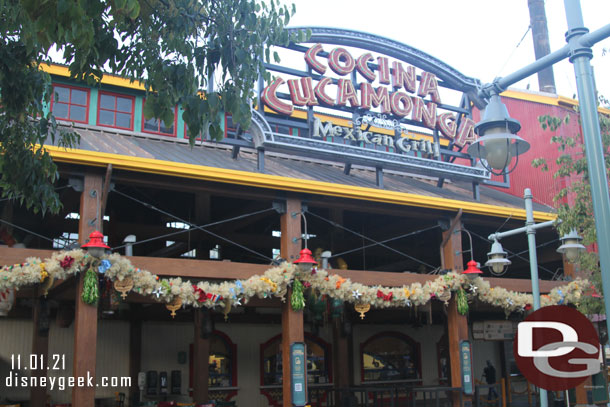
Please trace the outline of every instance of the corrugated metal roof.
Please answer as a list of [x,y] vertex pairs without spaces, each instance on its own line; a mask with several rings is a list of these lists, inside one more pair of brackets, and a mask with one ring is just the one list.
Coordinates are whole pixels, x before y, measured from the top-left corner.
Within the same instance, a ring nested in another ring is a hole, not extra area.
[[[251,172],[258,172],[256,150],[243,148],[236,159],[232,158],[232,147],[218,143],[201,143],[191,148],[187,141],[168,137],[149,135],[131,132],[124,132],[108,128],[90,126],[72,125],[71,129],[81,135],[79,149],[189,164]],[[278,154],[266,153],[264,169],[266,174],[363,187],[376,188],[376,174],[373,168],[353,167],[349,174],[344,174],[344,164]],[[409,193],[426,196],[475,202],[472,195],[472,184],[465,182],[446,182],[442,188],[436,186],[436,179],[415,176],[387,170],[384,174],[384,189],[392,191]],[[481,185],[480,189],[481,203],[514,208],[524,208],[522,199]],[[534,210],[552,212],[551,208],[536,204]]]

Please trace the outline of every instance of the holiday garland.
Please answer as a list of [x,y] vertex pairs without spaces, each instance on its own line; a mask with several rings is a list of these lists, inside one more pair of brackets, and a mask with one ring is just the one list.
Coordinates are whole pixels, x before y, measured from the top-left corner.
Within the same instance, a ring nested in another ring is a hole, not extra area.
[[[28,258],[25,263],[1,267],[0,272],[0,291],[41,283],[48,289],[54,280],[62,280],[86,270],[89,282],[99,272],[126,292],[130,291],[155,298],[160,302],[168,303],[179,300],[181,304],[196,307],[226,307],[243,305],[253,297],[266,298],[277,297],[285,301],[288,287],[292,285],[293,291],[290,301],[294,310],[301,310],[304,301],[303,288],[311,288],[317,294],[357,305],[368,304],[376,308],[421,306],[434,299],[448,303],[452,293],[456,292],[460,313],[468,313],[468,301],[475,299],[503,309],[507,314],[528,309],[533,302],[532,295],[507,290],[501,287],[491,287],[489,282],[479,277],[471,280],[459,273],[451,272],[430,281],[397,287],[368,286],[325,270],[319,270],[303,273],[295,265],[288,263],[269,269],[262,275],[255,275],[245,280],[225,281],[220,283],[204,281],[193,284],[180,278],[161,278],[148,271],[134,267],[128,259],[117,254],[106,255],[99,263],[84,251],[78,249],[65,252],[56,252],[48,259]],[[549,294],[541,297],[541,306],[560,304],[578,304],[590,284],[585,280],[578,279],[553,289]],[[99,293],[90,285],[86,301],[92,301]],[[132,280],[125,284],[118,284],[126,279]]]

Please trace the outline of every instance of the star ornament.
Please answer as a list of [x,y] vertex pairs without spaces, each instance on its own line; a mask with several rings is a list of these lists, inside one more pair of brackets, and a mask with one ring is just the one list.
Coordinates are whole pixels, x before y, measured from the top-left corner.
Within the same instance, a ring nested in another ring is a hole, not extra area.
[[160,298],[161,295],[163,295],[163,288],[160,286],[151,292],[156,296],[157,299]]
[[358,288],[357,290],[353,290],[352,293],[353,297],[357,300],[363,295],[359,292]]
[[233,302],[235,303],[233,305],[237,306],[241,306],[242,305],[241,302],[242,298],[238,298]]
[[478,286],[471,284],[469,288],[470,288],[470,292],[474,294],[476,294],[476,292],[478,288]]
[[405,299],[405,305],[409,307],[411,307],[412,304],[410,300],[409,299]]

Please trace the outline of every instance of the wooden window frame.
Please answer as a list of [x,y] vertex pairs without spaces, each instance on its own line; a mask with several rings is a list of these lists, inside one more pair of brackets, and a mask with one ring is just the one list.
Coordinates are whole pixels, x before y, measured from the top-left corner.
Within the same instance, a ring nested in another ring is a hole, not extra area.
[[[100,90],[98,93],[97,118],[97,125],[100,126],[119,129],[133,131],[134,126],[135,110],[135,97],[131,95],[105,91]],[[115,98],[119,97],[131,100],[132,104],[131,112],[130,127],[126,127],[116,126],[116,113],[128,113],[116,110],[116,98],[115,101],[115,106],[114,110],[106,109],[101,107],[101,99],[102,95],[106,95],[115,97]],[[115,125],[103,124],[100,123],[100,112],[101,110],[113,112],[114,114],[114,121]]]
[[145,129],[145,122],[146,120],[144,116],[144,108],[146,101],[144,97],[142,104],[142,124],[141,131],[144,133],[153,134],[170,137],[177,137],[177,106],[174,107],[174,116],[173,129],[173,133],[165,133],[160,131],[161,119],[157,118],[158,124],[158,131],[154,131]]
[[[81,107],[85,107],[85,119],[81,121],[82,120],[76,120],[69,117],[65,118],[55,117],[59,120],[70,121],[77,123],[81,123],[88,124],[89,113],[90,103],[90,89],[76,86],[55,83],[51,86],[53,86],[53,91],[51,97],[51,102],[50,109],[52,113],[55,101],[55,88],[60,87],[65,88],[70,90],[68,103],[62,102],[56,102],[62,104],[68,104],[68,116],[70,116],[71,108],[72,105]],[[77,90],[86,92],[86,105],[74,104],[71,102],[72,90]]]

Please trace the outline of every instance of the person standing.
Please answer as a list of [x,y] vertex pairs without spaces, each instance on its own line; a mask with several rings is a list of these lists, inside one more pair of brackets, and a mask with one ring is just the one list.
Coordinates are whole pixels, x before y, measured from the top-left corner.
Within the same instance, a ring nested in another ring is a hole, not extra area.
[[485,378],[487,384],[490,385],[488,395],[488,401],[495,400],[499,397],[495,387],[496,381],[496,371],[490,360],[487,360],[483,375]]

